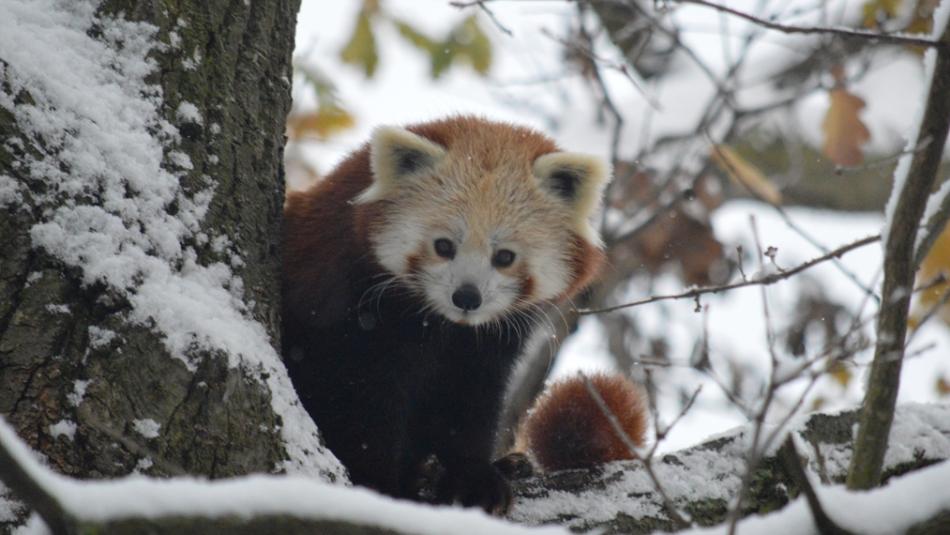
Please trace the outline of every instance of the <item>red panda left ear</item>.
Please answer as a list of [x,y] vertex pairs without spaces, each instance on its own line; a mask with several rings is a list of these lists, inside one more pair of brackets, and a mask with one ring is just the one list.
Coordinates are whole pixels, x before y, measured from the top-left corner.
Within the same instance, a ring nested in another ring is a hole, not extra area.
[[436,166],[445,156],[447,150],[432,141],[402,128],[394,127],[378,127],[373,133],[370,144],[370,163],[373,176],[373,184],[354,199],[356,203],[368,203],[383,199],[407,181]]
[[608,183],[611,175],[610,165],[602,159],[594,156],[568,152],[557,152],[543,155],[537,158],[533,165],[533,173],[540,181],[543,188],[569,205],[574,213],[575,230],[584,238],[594,244],[601,244],[597,231],[591,226],[591,219],[599,207],[604,186]]

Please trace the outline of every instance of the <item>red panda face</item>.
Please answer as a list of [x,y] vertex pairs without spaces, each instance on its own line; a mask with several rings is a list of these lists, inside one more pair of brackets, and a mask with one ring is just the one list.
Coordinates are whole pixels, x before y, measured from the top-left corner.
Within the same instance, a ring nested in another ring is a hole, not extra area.
[[378,128],[371,143],[372,185],[354,201],[359,204],[375,203],[381,215],[371,225],[369,238],[378,263],[394,276],[392,280],[420,297],[427,308],[452,321],[476,326],[497,321],[513,310],[534,308],[542,301],[563,297],[579,275],[575,243],[580,240],[599,248],[599,239],[588,221],[596,209],[607,174],[606,165],[594,158],[570,153],[554,152],[535,157],[518,148],[517,136],[528,131],[484,121],[485,131],[473,127],[443,146],[404,129]]

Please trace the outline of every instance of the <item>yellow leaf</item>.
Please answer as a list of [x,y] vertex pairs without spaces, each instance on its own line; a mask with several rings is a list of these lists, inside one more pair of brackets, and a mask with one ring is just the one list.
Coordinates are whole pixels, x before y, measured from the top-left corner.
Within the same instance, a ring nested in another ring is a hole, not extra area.
[[416,47],[430,54],[437,45],[435,41],[408,23],[400,20],[394,20],[394,23],[400,35],[404,37],[410,43]]
[[782,197],[780,192],[759,169],[740,156],[736,151],[726,145],[714,145],[711,158],[721,170],[728,174],[733,181],[749,190],[757,197],[774,205],[782,204]]
[[492,50],[490,41],[479,25],[476,16],[471,16],[466,19],[453,34],[454,40],[458,43],[460,50],[465,58],[469,61],[475,71],[482,75],[486,75],[491,65],[492,57]]
[[[930,285],[927,289],[918,293],[917,302],[912,311],[908,321],[911,328],[916,328],[925,315],[942,301],[944,296],[950,289],[950,282],[945,282],[938,284],[933,284],[941,275],[950,281],[950,224],[940,234],[928,254],[922,262],[917,275],[917,286]],[[944,304],[938,311],[940,318],[950,326],[950,305]]]
[[835,362],[829,367],[828,372],[835,381],[844,388],[846,388],[852,379],[852,374],[849,368],[840,362]]
[[841,166],[853,166],[860,165],[863,161],[863,155],[861,147],[870,139],[870,133],[859,117],[860,111],[865,105],[863,99],[850,93],[845,89],[840,87],[830,90],[830,104],[822,125],[825,136],[823,153],[835,163]]
[[345,110],[337,106],[320,106],[315,111],[291,115],[287,120],[287,135],[292,140],[299,140],[305,138],[325,139],[335,133],[352,127],[355,123],[354,118]]
[[367,77],[372,77],[375,72],[378,62],[378,55],[370,18],[370,12],[364,9],[357,16],[356,24],[349,40],[340,53],[341,61],[361,67]]
[[887,20],[896,18],[902,0],[868,0],[863,7],[863,25],[868,28],[877,28],[881,19]]
[[944,377],[942,376],[937,378],[936,384],[936,388],[938,395],[943,396],[950,395],[950,382]]

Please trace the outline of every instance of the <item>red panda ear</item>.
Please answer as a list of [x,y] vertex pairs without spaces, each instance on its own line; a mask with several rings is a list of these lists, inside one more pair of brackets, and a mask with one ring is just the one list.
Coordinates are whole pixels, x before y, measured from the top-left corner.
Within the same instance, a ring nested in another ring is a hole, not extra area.
[[370,187],[355,198],[356,203],[368,203],[383,199],[413,177],[436,166],[445,157],[446,149],[423,137],[401,128],[393,127],[379,127],[373,133],[370,144],[370,163],[373,175],[373,181]]
[[564,201],[571,207],[574,214],[575,229],[582,237],[595,244],[600,244],[600,237],[591,225],[590,220],[599,207],[604,186],[609,182],[611,171],[609,164],[601,158],[583,154],[567,152],[557,152],[543,155],[537,158],[533,165],[533,172],[545,190]]

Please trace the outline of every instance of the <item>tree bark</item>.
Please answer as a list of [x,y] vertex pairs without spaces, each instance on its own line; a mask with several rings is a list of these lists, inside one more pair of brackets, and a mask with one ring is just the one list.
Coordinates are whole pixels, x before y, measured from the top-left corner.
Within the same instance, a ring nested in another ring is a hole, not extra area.
[[[98,478],[128,474],[137,468],[151,475],[194,474],[217,477],[272,470],[287,457],[280,434],[281,418],[273,412],[267,387],[213,351],[195,349],[196,371],[170,357],[160,334],[145,326],[132,324],[124,317],[132,305],[100,284],[83,284],[79,270],[67,267],[31,242],[30,229],[44,218],[37,198],[44,190],[44,181],[23,164],[29,155],[55,150],[26,135],[10,110],[0,109],[0,176],[11,177],[20,187],[22,201],[0,208],[0,242],[5,246],[0,261],[0,413],[57,471],[74,476]],[[212,181],[216,191],[201,226],[205,234],[229,236],[244,262],[230,265],[243,282],[246,308],[279,348],[279,228],[282,209],[284,121],[290,105],[291,57],[299,0],[263,1],[211,1],[109,0],[98,7],[100,15],[121,14],[126,20],[147,21],[158,28],[155,38],[167,44],[150,55],[158,65],[149,81],[161,87],[165,104],[161,114],[179,129],[180,139],[175,149],[188,154],[194,167],[181,179],[181,186],[190,196]],[[210,243],[192,243],[200,266],[228,260],[228,253]],[[20,104],[33,99],[26,90],[14,95],[5,73],[15,74],[17,66],[0,57],[0,90]],[[147,438],[133,429],[135,419],[151,419],[161,425],[158,437]],[[204,121],[186,122],[176,112],[182,102],[194,103]],[[52,433],[50,426],[64,420],[78,424],[72,438]],[[90,329],[110,329],[118,335],[106,343],[91,343]],[[76,396],[77,380],[86,383],[85,394]]]

